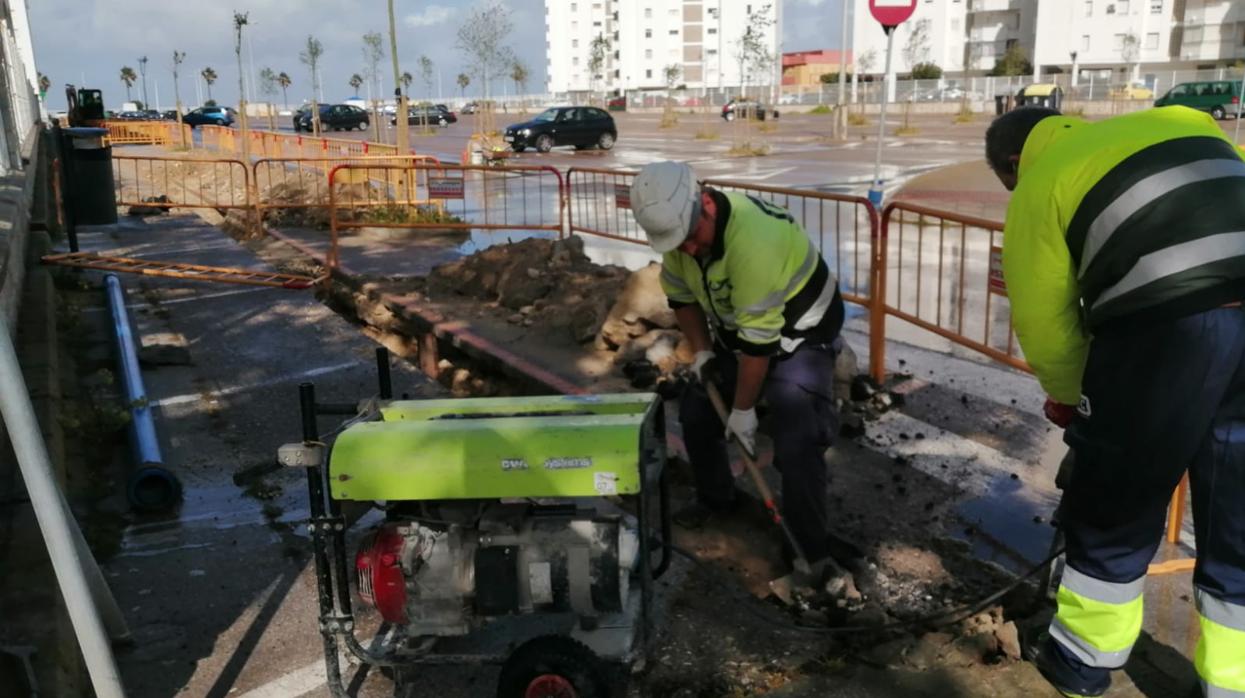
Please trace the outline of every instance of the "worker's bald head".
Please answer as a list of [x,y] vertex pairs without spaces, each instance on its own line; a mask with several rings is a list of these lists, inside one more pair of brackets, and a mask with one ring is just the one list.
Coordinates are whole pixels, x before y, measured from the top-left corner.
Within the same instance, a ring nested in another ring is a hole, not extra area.
[[1061,115],[1058,110],[1042,107],[1024,107],[1001,115],[992,122],[986,133],[986,157],[989,165],[1005,186],[1010,190],[1015,187],[1019,160],[1026,140],[1033,129],[1040,121],[1048,117]]

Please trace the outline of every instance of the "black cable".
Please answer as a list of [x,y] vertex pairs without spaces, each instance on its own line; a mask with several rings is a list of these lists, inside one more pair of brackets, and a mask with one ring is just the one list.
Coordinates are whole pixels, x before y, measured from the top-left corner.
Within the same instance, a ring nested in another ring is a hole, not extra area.
[[[803,625],[797,622],[786,622],[775,619],[749,603],[742,604],[743,609],[763,622],[786,630],[825,635],[868,633],[920,626],[935,628],[952,625],[979,613],[1018,587],[1028,579],[1042,571],[1065,552],[1062,547],[1048,555],[1046,559],[1006,586],[975,603],[909,620],[873,626],[856,626],[822,627]],[[729,593],[736,595],[739,590],[715,575],[707,564],[692,553],[677,546],[671,545],[672,551],[690,561],[714,583]],[[755,598],[749,595],[748,600]]]

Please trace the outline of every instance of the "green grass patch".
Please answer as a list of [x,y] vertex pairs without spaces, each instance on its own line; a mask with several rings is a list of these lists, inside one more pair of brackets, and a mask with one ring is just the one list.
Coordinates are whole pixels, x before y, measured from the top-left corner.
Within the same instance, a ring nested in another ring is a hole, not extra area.
[[808,113],[813,114],[830,114],[833,112],[832,108],[826,105],[818,105],[809,111]]
[[863,114],[853,113],[848,115],[848,124],[854,126],[864,126],[869,123]]

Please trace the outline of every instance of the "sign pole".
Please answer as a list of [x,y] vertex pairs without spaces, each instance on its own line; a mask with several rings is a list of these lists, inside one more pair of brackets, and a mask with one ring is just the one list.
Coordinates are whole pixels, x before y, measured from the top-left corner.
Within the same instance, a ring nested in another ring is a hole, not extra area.
[[1237,100],[1238,110],[1237,108],[1236,120],[1234,128],[1234,144],[1240,145],[1240,126],[1242,115],[1242,107],[1245,102],[1245,74],[1243,74],[1241,82],[1241,94]]
[[884,141],[886,112],[888,103],[887,94],[890,86],[884,81],[891,80],[890,72],[892,63],[893,43],[895,26],[883,26],[887,36],[887,47],[883,88],[881,92],[881,98],[874,175],[872,185],[868,193],[868,198],[876,208],[881,208],[883,195],[883,182],[881,178],[881,166]]

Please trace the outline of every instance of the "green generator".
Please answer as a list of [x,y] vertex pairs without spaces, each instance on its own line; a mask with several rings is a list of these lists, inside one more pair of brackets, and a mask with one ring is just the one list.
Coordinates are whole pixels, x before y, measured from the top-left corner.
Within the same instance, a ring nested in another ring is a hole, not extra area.
[[[280,448],[281,465],[307,468],[311,517],[309,522],[319,594],[320,619],[331,694],[346,697],[338,651],[343,646],[366,664],[394,669],[395,677],[420,664],[501,664],[498,698],[591,698],[621,695],[632,666],[647,660],[654,581],[671,563],[669,501],[665,477],[665,428],[661,399],[651,393],[393,401],[386,350],[377,351],[380,394],[356,404],[320,404],[310,383],[299,386],[304,440]],[[362,539],[349,567],[342,502],[363,502],[379,510],[379,521]],[[360,601],[375,608],[384,622],[365,648],[355,633],[351,579]],[[319,416],[353,414],[329,439],[319,434]]]

